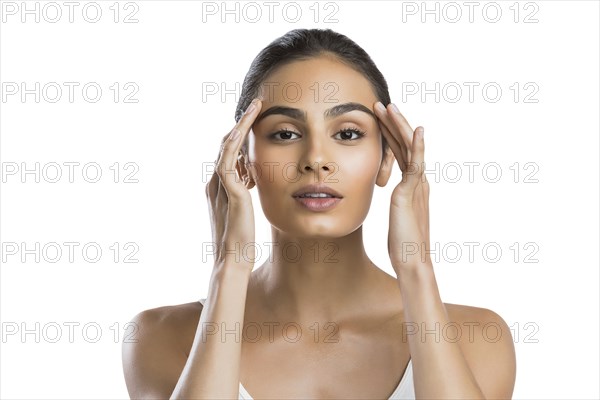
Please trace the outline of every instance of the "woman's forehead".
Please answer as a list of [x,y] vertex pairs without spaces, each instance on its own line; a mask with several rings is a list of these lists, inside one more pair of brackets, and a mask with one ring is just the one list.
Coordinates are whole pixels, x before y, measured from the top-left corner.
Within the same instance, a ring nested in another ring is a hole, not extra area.
[[259,96],[265,105],[279,104],[289,106],[294,103],[296,108],[302,108],[298,105],[320,104],[327,108],[337,104],[352,102],[362,103],[372,109],[372,104],[377,100],[373,89],[370,83],[364,75],[342,63],[325,57],[319,57],[306,60],[293,61],[278,68],[263,81],[259,90]]

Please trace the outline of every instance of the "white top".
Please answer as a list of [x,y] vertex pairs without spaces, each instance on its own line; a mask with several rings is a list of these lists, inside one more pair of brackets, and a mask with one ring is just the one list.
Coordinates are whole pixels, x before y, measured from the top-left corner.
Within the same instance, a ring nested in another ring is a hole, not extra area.
[[[412,365],[412,357],[409,361],[404,374],[395,390],[389,398],[389,400],[415,400],[416,396],[415,396],[413,376]],[[240,382],[239,385],[239,400],[254,400]],[[205,297],[199,301],[204,305]]]

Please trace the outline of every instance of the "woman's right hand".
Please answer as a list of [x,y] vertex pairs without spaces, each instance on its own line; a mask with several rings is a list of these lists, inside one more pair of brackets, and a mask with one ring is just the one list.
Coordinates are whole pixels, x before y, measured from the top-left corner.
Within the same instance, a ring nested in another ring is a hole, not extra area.
[[[237,176],[247,169],[241,169],[238,163],[238,156],[242,144],[261,109],[262,102],[255,98],[233,129],[223,137],[220,152],[215,167],[215,171],[206,187],[206,192],[211,220],[213,241],[216,249],[215,260],[215,265],[238,265],[242,268],[253,269],[255,261],[255,232],[254,213],[250,193],[247,186],[248,179],[243,181]],[[236,130],[238,135],[234,137]]]

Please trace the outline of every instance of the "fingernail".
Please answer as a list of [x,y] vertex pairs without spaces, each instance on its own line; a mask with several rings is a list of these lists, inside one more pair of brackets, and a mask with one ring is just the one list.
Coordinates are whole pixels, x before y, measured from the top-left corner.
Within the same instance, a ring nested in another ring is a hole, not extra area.
[[423,127],[419,127],[418,132],[417,132],[420,138],[423,138],[424,136],[424,129]]
[[239,129],[235,128],[232,132],[231,131],[230,138],[228,139],[233,140],[237,139],[240,133]]
[[376,105],[376,107],[379,111],[384,112],[386,111],[386,109],[384,105],[380,102],[377,102]]
[[400,113],[400,112],[397,106],[393,103],[392,102],[391,106],[394,112],[399,113]]

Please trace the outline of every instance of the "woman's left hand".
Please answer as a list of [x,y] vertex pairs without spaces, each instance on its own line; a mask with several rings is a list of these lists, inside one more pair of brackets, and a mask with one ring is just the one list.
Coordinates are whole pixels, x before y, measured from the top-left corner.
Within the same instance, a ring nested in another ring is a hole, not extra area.
[[388,241],[388,250],[392,266],[400,278],[403,271],[413,270],[419,268],[432,267],[429,251],[430,247],[429,230],[429,185],[425,175],[423,127],[419,126],[414,131],[401,113],[395,110],[391,103],[387,108],[376,107],[383,104],[379,103],[375,108],[381,130],[397,161],[402,172],[402,180],[394,189],[391,198]]

